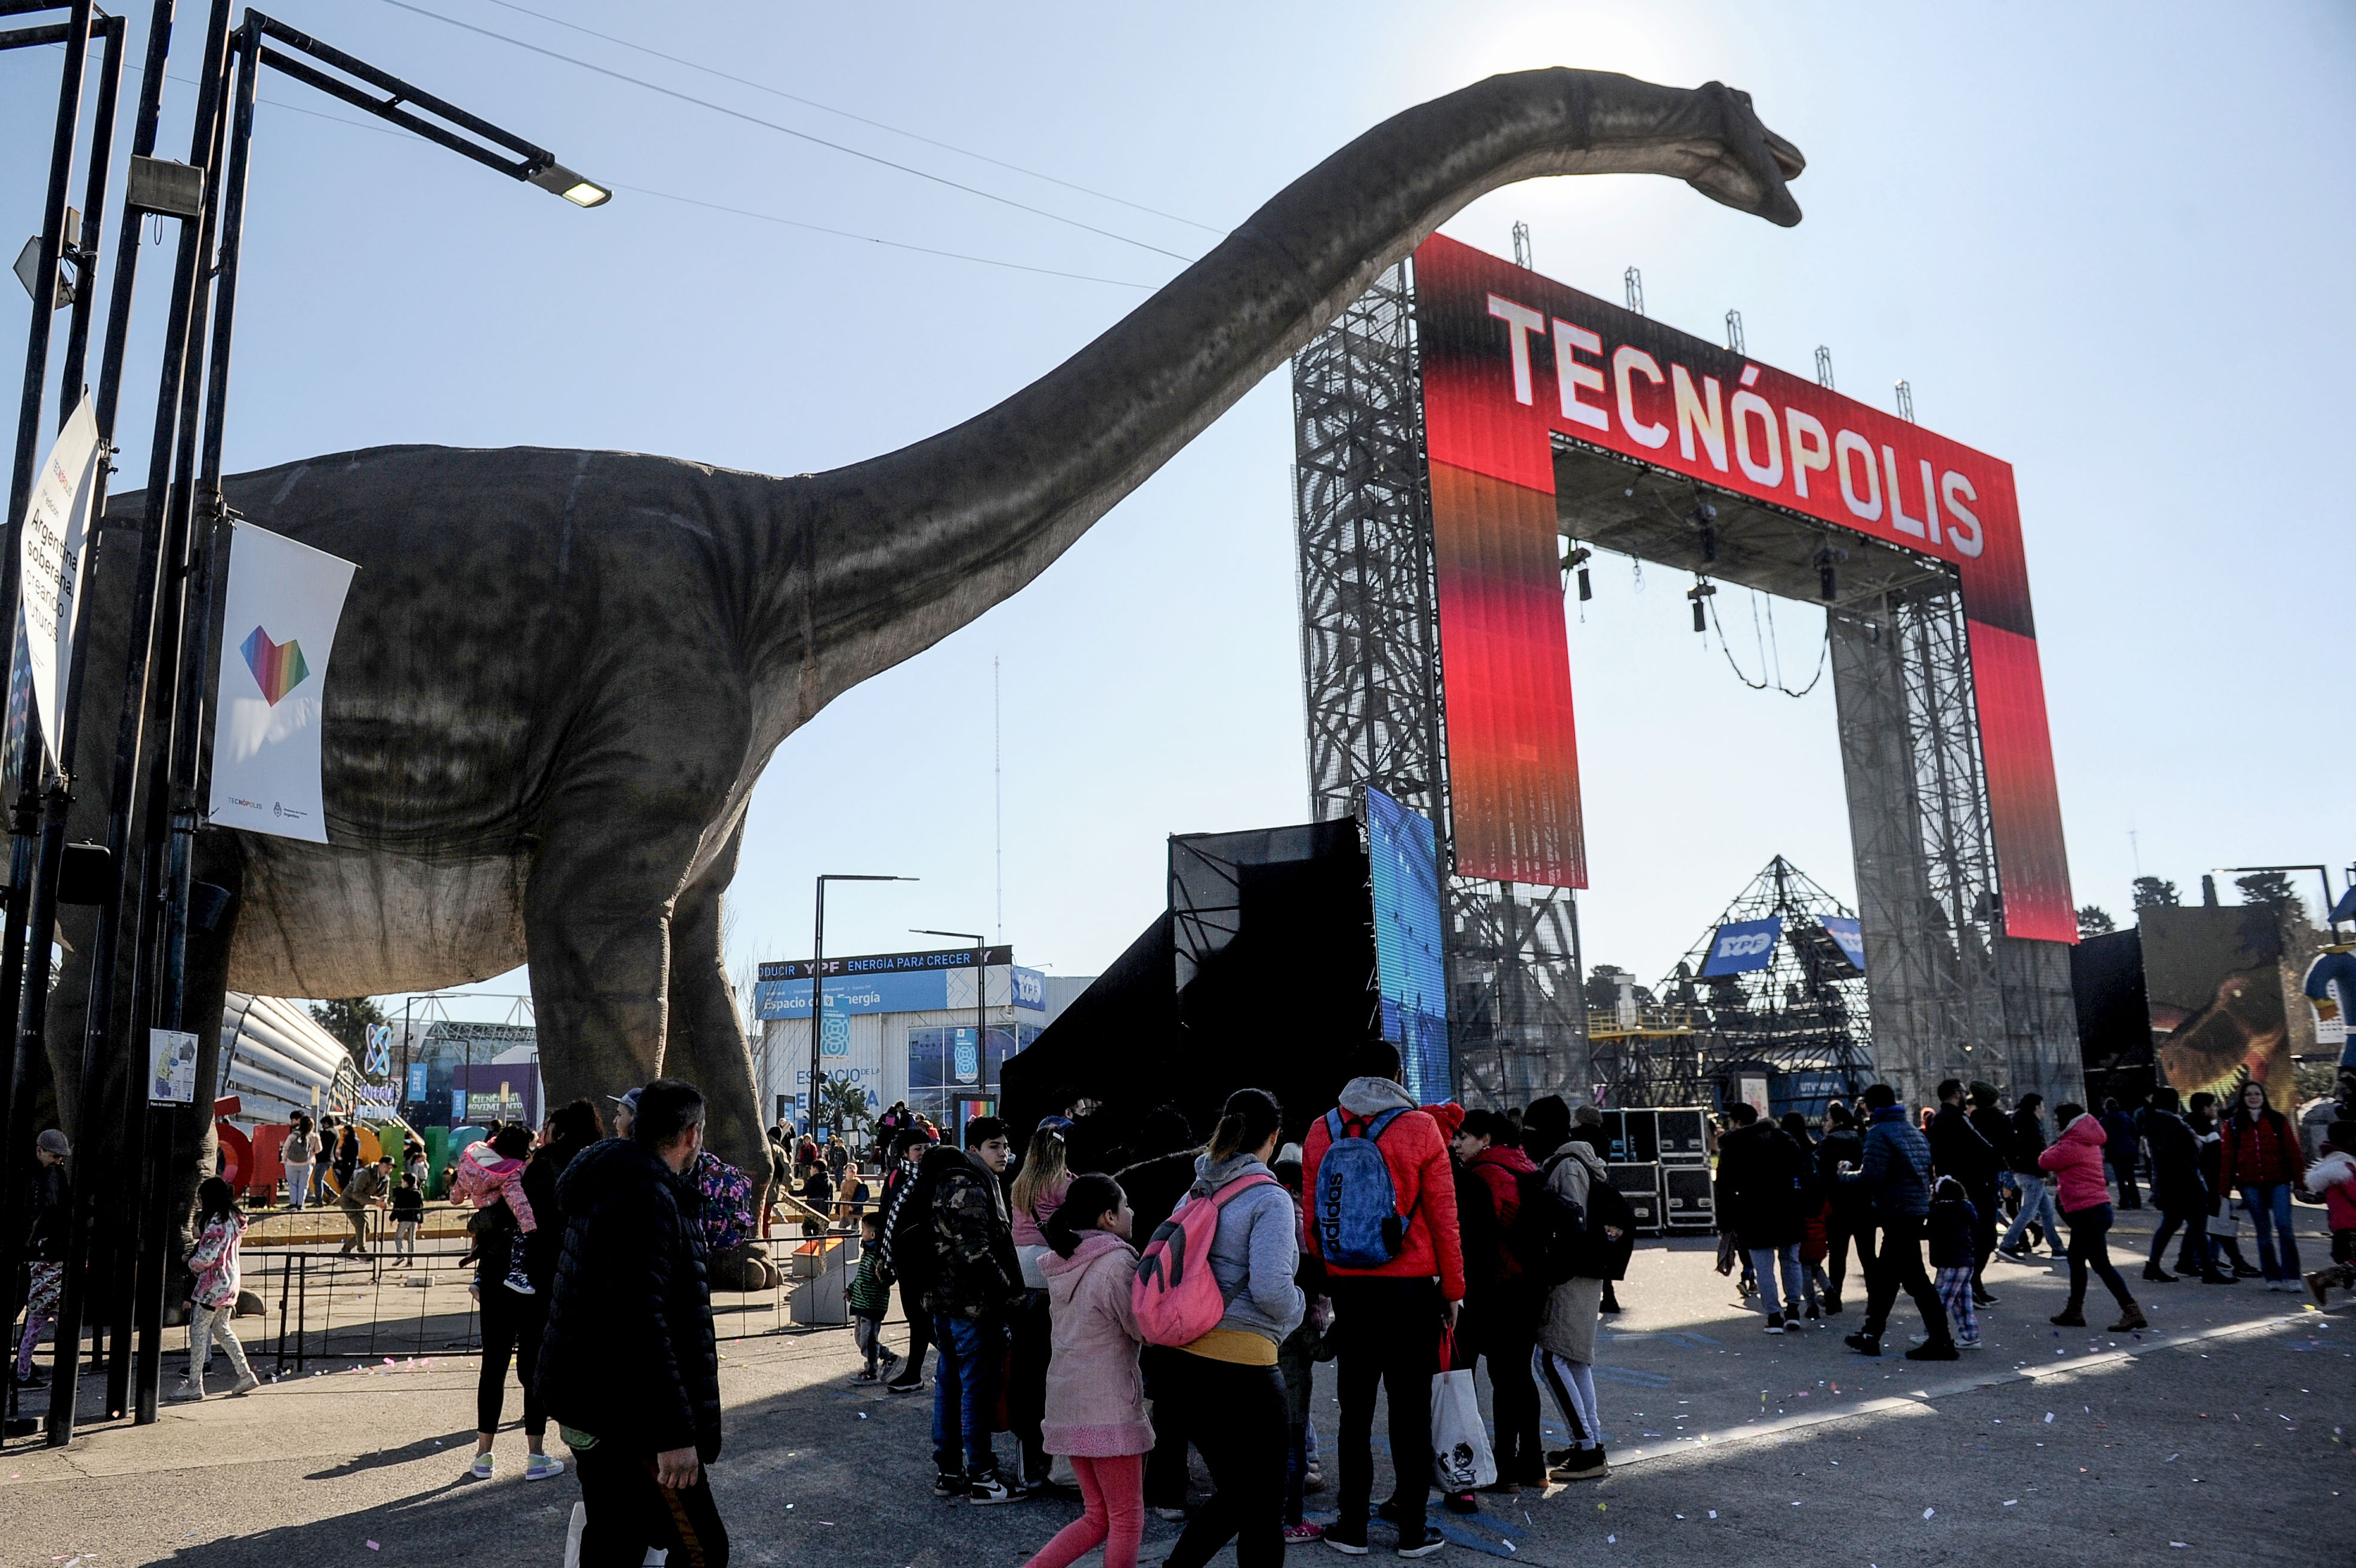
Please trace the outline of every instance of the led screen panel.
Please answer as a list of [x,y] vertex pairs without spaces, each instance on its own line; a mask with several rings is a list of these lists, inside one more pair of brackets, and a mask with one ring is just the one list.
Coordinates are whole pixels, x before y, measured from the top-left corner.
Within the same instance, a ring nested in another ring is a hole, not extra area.
[[1422,1104],[1451,1098],[1452,1074],[1447,1036],[1440,893],[1435,830],[1430,821],[1374,787],[1366,789],[1365,813],[1383,1037],[1399,1047],[1408,1090]]

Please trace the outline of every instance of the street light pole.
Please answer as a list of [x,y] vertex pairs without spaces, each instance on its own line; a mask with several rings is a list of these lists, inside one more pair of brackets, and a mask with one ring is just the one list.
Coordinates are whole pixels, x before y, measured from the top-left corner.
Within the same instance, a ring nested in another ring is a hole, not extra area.
[[983,934],[916,928],[913,934],[929,934],[971,940],[975,945],[974,972],[976,992],[977,1026],[977,1086],[988,1087],[988,1075],[986,1069],[987,1052],[986,938]]
[[822,874],[817,876],[812,970],[813,989],[809,1076],[809,1100],[802,1132],[811,1136],[817,1121],[821,1078],[820,1060],[824,985],[823,925],[827,884],[835,881],[885,882],[917,881],[917,877],[861,874]]

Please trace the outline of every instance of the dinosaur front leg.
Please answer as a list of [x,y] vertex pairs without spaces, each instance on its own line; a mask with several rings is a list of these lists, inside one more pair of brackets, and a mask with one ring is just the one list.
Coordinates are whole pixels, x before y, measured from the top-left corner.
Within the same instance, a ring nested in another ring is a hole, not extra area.
[[701,833],[698,823],[650,827],[641,811],[578,809],[561,815],[533,865],[525,897],[525,937],[543,1076],[552,1105],[587,1096],[610,1118],[612,1096],[664,1074],[671,912]]
[[752,1176],[757,1188],[766,1183],[770,1163],[751,1057],[726,970],[721,933],[722,897],[734,873],[741,839],[741,827],[720,855],[678,899],[670,922],[669,993],[665,1070],[697,1083],[708,1101],[707,1144],[721,1157]]

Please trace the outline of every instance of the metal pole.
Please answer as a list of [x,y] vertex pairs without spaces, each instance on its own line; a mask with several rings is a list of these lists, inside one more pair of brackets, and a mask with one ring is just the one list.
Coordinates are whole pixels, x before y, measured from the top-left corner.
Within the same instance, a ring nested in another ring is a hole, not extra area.
[[[164,548],[148,645],[161,678],[146,682],[150,717],[162,734],[139,790],[145,797],[127,1043],[137,1059],[159,1015],[166,864],[171,804],[169,766],[188,575],[201,372],[188,373],[185,361],[206,342],[209,301],[205,286],[219,209],[227,116],[221,111],[227,75],[229,0],[216,0],[199,78],[200,94],[189,160],[208,169],[204,209],[183,252],[191,267],[178,400],[171,419],[158,424],[172,432],[166,492],[149,517]],[[155,1421],[161,1370],[164,1285],[171,1228],[164,1211],[171,1194],[172,1112],[142,1108],[141,1115],[162,1125],[140,1142],[164,1158],[144,1169],[134,1317],[139,1332],[133,1404],[137,1424]]]
[[[22,530],[38,459],[65,209],[74,166],[91,11],[91,0],[73,0],[66,40],[27,350],[0,577],[0,626],[5,626],[13,666]],[[8,766],[11,777],[0,781],[13,798],[12,837],[5,922],[0,933],[0,1016],[13,1028],[18,1013],[37,817],[35,791],[41,742],[37,716],[28,703],[13,751],[0,747],[0,766]],[[18,1164],[31,1134],[31,1042],[16,1036],[0,1082],[0,1179],[6,1187],[0,1197],[0,1298],[14,1311],[23,1228],[18,1217],[22,1196]]]

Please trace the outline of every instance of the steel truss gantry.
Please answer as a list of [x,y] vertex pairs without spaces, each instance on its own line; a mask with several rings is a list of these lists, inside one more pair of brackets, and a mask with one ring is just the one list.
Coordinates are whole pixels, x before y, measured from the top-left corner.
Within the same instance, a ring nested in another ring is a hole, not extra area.
[[[1320,822],[1352,816],[1369,783],[1434,821],[1443,866],[1451,865],[1441,675],[1410,271],[1404,262],[1389,271],[1294,359],[1295,501],[1312,814]],[[1443,890],[1451,1055],[1460,1097],[1472,1103],[1519,1105],[1547,1092],[1583,1098],[1590,1090],[1575,910],[1569,891],[1463,879],[1448,875]]]

